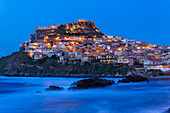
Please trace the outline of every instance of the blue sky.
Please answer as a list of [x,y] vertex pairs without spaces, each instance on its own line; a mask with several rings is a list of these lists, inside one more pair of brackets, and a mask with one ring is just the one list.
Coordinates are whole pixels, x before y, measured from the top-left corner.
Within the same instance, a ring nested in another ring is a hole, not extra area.
[[55,24],[62,24],[74,22],[77,22],[78,19],[85,19],[95,21],[97,26],[99,30],[108,35],[120,36],[125,38],[129,38],[141,41],[146,41],[151,43],[155,43],[161,45],[170,45],[170,0],[86,0],[84,1],[78,0],[21,0],[0,0],[0,57],[8,55],[14,52],[19,50],[19,45],[26,41],[30,40],[30,34],[34,32],[35,27],[41,27],[50,25]]

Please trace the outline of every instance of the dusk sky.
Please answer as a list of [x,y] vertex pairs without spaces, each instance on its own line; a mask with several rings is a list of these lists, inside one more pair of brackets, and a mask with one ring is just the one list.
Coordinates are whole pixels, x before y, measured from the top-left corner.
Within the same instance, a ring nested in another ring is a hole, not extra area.
[[101,32],[102,31],[105,35],[111,35],[134,39],[140,41],[144,41],[149,42],[154,44],[165,45],[170,45],[170,0],[101,0],[103,1],[97,0],[52,0],[46,1],[48,0],[0,0],[0,57],[12,54],[11,53],[19,50],[19,45],[25,41],[29,41],[30,37],[30,34],[34,32],[35,27],[41,27],[56,24],[54,25],[69,23],[78,21],[78,19],[84,19],[94,21]]

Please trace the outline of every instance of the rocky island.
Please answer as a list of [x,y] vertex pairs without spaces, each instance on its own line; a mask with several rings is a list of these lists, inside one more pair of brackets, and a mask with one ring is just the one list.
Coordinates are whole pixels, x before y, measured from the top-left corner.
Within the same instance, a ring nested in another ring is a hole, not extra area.
[[110,80],[95,78],[90,78],[92,79],[88,79],[80,80],[71,84],[72,85],[68,88],[71,89],[82,89],[95,88],[108,86],[114,84],[115,82]]

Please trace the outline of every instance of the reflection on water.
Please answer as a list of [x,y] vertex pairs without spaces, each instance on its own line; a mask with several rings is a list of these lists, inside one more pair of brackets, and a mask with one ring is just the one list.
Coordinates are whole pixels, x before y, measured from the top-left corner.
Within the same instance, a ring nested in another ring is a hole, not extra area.
[[[170,80],[164,80],[150,81],[149,83],[145,82],[125,84],[121,83],[122,84],[117,84],[103,88],[90,89],[84,90],[67,90],[70,84],[76,81],[82,79],[80,78],[31,78],[27,78],[19,77],[21,78],[13,77],[0,77],[0,113],[59,113],[116,113],[159,113],[166,110],[170,105]],[[65,88],[65,90],[59,91],[51,91],[46,92],[44,89],[50,85],[55,85],[60,86]],[[112,79],[116,82],[120,79],[118,78],[107,78]],[[36,93],[37,90],[41,91],[43,93]]]

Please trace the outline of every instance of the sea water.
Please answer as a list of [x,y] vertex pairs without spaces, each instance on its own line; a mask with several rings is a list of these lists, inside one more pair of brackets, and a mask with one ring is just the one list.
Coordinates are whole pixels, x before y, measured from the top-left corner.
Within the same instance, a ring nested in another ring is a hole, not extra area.
[[[83,78],[52,78],[46,77],[48,78],[34,77],[6,77],[0,76],[0,113],[161,113],[167,110],[170,106],[170,80],[153,80],[149,82],[129,83],[121,83],[117,84],[117,82],[120,78],[106,78],[108,79],[115,80],[116,84],[106,87],[102,88],[98,88],[79,90],[68,90],[70,84],[78,80],[80,80]],[[45,91],[45,88],[47,88],[51,85],[54,85],[64,87],[65,90],[57,91]],[[42,93],[35,93],[39,91]]]

